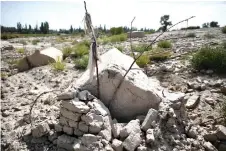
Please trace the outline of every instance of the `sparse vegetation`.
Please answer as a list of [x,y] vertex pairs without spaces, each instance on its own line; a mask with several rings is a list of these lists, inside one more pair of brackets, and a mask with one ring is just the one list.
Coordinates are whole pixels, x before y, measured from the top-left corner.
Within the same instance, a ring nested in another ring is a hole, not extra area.
[[221,115],[224,119],[224,124],[226,124],[226,101],[224,101],[221,106],[220,113]]
[[20,40],[18,43],[25,45],[27,45],[27,42],[24,40]]
[[60,60],[60,57],[58,57],[56,62],[50,64],[54,70],[59,71],[63,71],[65,68],[66,64]]
[[222,47],[226,49],[226,40],[222,42]]
[[136,61],[136,64],[140,67],[142,68],[146,66],[149,62],[149,56],[147,54],[143,54],[143,55],[139,57]]
[[89,53],[90,46],[90,42],[86,41],[84,41],[79,43],[73,47],[74,55],[77,57],[83,57],[81,56],[85,55]]
[[149,59],[152,61],[163,61],[167,59],[171,56],[171,52],[170,51],[166,51],[160,48],[157,48],[152,51],[148,52],[149,56]]
[[74,61],[75,65],[76,68],[79,69],[86,69],[86,68],[88,65],[89,56],[87,55],[86,55],[82,56],[82,57],[77,59]]
[[185,36],[189,38],[193,38],[197,36],[196,35],[195,33],[189,33]]
[[203,35],[205,36],[204,37],[209,39],[214,38],[216,37],[212,34],[208,33],[207,33]]
[[194,54],[192,60],[192,64],[194,68],[199,70],[204,69],[209,69],[213,70],[218,73],[226,73],[226,49],[221,47],[212,48],[208,47],[204,47],[199,50],[198,51],[198,52]]
[[1,72],[1,78],[7,78],[8,76],[8,74],[6,73]]
[[123,33],[124,32],[122,27],[113,27],[110,29],[111,35],[119,35]]
[[72,53],[73,49],[70,47],[67,47],[63,48],[63,56],[66,57],[67,57]]
[[141,52],[148,51],[152,49],[152,47],[150,47],[146,50],[145,48],[149,45],[147,44],[139,44],[134,46],[133,47],[134,51],[137,52]]
[[222,33],[225,33],[226,35],[226,26],[222,27]]
[[116,48],[120,51],[122,52],[123,51],[123,47],[121,46],[117,46],[114,48]]
[[33,40],[32,39],[32,44],[35,45],[37,45],[38,41],[39,42],[41,41],[37,39]]
[[99,40],[101,42],[104,44],[106,44],[110,42],[112,43],[126,41],[127,39],[127,35],[125,34],[121,34],[119,35],[115,35],[107,37],[105,37]]
[[25,49],[24,48],[20,48],[16,50],[18,53],[23,54],[25,53]]
[[163,41],[158,42],[157,46],[160,48],[172,48],[172,46],[171,42],[165,40]]

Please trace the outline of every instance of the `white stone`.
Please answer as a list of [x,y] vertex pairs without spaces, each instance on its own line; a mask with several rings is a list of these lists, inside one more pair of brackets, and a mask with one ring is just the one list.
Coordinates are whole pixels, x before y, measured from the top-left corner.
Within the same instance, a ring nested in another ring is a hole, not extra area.
[[118,140],[119,139],[114,139],[112,142],[112,148],[116,151],[123,151],[122,141]]
[[124,126],[120,132],[120,137],[123,138],[127,138],[125,137],[129,136],[130,133],[134,131],[135,133],[136,131],[136,133],[140,131],[140,125],[139,120],[131,120],[125,127]]
[[152,129],[148,129],[146,133],[146,139],[147,143],[153,143],[155,140],[154,134],[154,130]]
[[61,106],[60,112],[63,116],[74,121],[79,121],[81,116],[82,115],[78,113],[74,113],[62,107]]
[[132,131],[134,132],[131,132],[129,136],[125,139],[123,143],[123,147],[128,151],[133,151],[140,145],[142,138],[140,137],[140,133],[138,132]]
[[141,129],[145,131],[147,131],[147,129],[151,128],[153,122],[155,122],[158,116],[158,111],[154,109],[149,109],[149,110],[141,126]]
[[113,136],[114,138],[118,138],[120,134],[120,132],[126,124],[124,123],[115,123],[114,125],[113,123],[112,130]]
[[222,125],[218,125],[217,128],[217,133],[216,134],[218,139],[221,140],[226,140],[226,127]]
[[111,135],[113,135],[110,133],[112,132],[106,129],[105,129],[101,131],[100,131],[98,135],[99,135],[108,141],[110,141],[112,137]]
[[92,100],[94,101],[88,103],[88,107],[89,106],[93,109],[95,114],[104,116],[109,115],[110,115],[110,113],[107,107],[100,101],[96,99]]
[[63,148],[67,150],[71,150],[70,151],[74,150],[79,147],[81,143],[82,142],[74,137],[71,137],[64,134],[60,136],[59,136],[57,140],[57,147],[59,148]]
[[188,99],[185,106],[187,107],[185,108],[191,109],[195,107],[198,103],[199,99],[200,96],[197,94],[195,94],[190,97]]
[[206,150],[207,151],[219,151],[209,142],[205,142],[204,145],[203,145]]
[[147,151],[147,147],[143,146],[139,146],[137,149],[137,151]]
[[104,121],[103,122],[103,117],[101,115],[97,115],[93,113],[87,113],[86,115],[82,115],[81,119],[88,125],[89,125],[100,128],[100,130],[102,126]]
[[99,141],[101,137],[100,136],[96,136],[92,134],[84,134],[82,138],[81,139],[83,145],[88,146],[93,143]]
[[86,113],[88,112],[90,108],[83,102],[76,100],[71,100],[69,101],[64,101],[62,102],[62,106],[70,111],[77,113]]
[[50,130],[48,123],[44,122],[42,123],[41,123],[34,128],[32,130],[32,136],[35,137],[40,137],[48,133]]

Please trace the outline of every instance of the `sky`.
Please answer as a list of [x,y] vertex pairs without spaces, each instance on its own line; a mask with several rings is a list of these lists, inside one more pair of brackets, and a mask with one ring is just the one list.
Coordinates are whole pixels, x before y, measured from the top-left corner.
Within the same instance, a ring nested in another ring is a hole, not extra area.
[[[106,25],[107,28],[119,26],[126,26],[130,27],[130,23],[133,17],[137,17],[134,21],[133,26],[139,28],[147,28],[158,29],[160,26],[160,17],[165,14],[170,15],[170,20],[173,24],[190,17],[191,16],[197,16],[188,22],[188,26],[197,26],[201,26],[204,22],[218,21],[219,25],[222,26],[226,25],[226,1],[182,1],[172,1],[168,0],[163,1],[141,0],[86,0],[88,12],[91,14],[93,26]],[[22,25],[29,24],[34,28],[37,23],[39,27],[41,22],[48,21],[50,29],[69,29],[71,25],[75,28],[84,27],[83,19],[85,14],[84,4],[83,0],[74,0],[72,1],[1,1],[1,25],[5,26],[16,27],[17,22],[21,22]],[[178,29],[187,26],[186,21],[173,29]]]

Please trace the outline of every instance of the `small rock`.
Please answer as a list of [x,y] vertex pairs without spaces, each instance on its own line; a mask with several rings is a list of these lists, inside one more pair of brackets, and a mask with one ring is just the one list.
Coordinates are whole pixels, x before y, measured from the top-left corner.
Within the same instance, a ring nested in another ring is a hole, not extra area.
[[84,101],[91,101],[95,98],[89,91],[85,90],[80,92],[79,91],[78,96],[79,100]]
[[188,132],[188,136],[191,138],[196,138],[197,136],[197,127],[193,126],[192,126]]
[[44,122],[40,124],[36,126],[36,127],[32,129],[32,136],[35,137],[40,137],[44,136],[44,135],[49,133],[50,129],[48,123]]
[[66,134],[71,135],[73,134],[73,128],[66,126],[65,127],[64,125],[63,130]]
[[110,141],[112,137],[111,136],[112,134],[110,133],[112,132],[106,129],[105,129],[101,131],[100,131],[98,135],[99,135],[105,139],[109,141]]
[[78,129],[75,128],[74,131],[74,135],[78,136],[82,136],[83,134],[83,132]]
[[190,97],[187,101],[185,106],[187,107],[185,108],[192,109],[198,104],[199,98],[200,96],[198,94],[194,94],[194,95]]
[[205,102],[209,104],[210,105],[214,106],[214,102],[213,98],[209,97],[207,97],[206,99],[205,97]]
[[218,139],[221,140],[226,140],[226,127],[222,125],[219,125],[217,129],[217,133],[216,134]]
[[87,113],[86,115],[82,115],[81,119],[88,125],[90,125],[97,128],[101,129],[104,122],[103,117],[101,115],[97,115],[93,113]]
[[114,139],[112,142],[112,148],[116,151],[123,151],[123,149],[122,142],[119,140],[118,139]]
[[108,144],[105,146],[105,150],[108,151],[114,151],[112,147]]
[[143,146],[139,146],[137,149],[137,151],[147,151],[147,147]]
[[74,121],[79,121],[81,116],[82,115],[78,113],[74,113],[62,107],[60,110],[60,113],[65,117]]
[[141,140],[140,133],[138,132],[132,131],[129,136],[125,139],[123,143],[123,147],[128,151],[133,151],[140,145],[142,138]]
[[52,142],[57,139],[58,136],[56,132],[52,131],[50,131],[48,138],[48,140]]
[[89,132],[92,134],[97,134],[101,131],[101,127],[94,125],[90,125],[89,128]]
[[102,138],[100,136],[96,136],[92,134],[84,134],[82,138],[81,139],[83,145],[88,146],[93,143],[98,141]]
[[209,142],[205,142],[203,145],[206,150],[207,151],[217,151],[217,149]]
[[56,131],[57,132],[62,132],[63,130],[63,126],[62,126],[59,124],[54,124],[54,128]]
[[217,139],[217,137],[215,133],[210,133],[206,134],[203,136],[206,141],[215,142]]
[[210,75],[213,74],[213,70],[207,70],[206,73]]
[[120,137],[123,138],[127,138],[125,137],[129,136],[130,133],[134,131],[137,132],[139,132],[140,128],[140,124],[139,120],[132,120],[124,127],[123,128],[120,132]]
[[150,108],[141,126],[141,129],[145,131],[147,131],[147,129],[151,128],[153,122],[157,119],[158,115],[158,111],[156,111],[156,110],[151,108],[151,110]]
[[89,102],[88,105],[88,106],[94,110],[93,114],[94,113],[98,115],[107,116],[105,115],[110,115],[110,113],[107,107],[100,101],[96,99],[94,99],[93,102]]
[[78,122],[72,121],[73,120],[68,120],[68,125],[73,128],[78,128]]
[[86,114],[89,110],[90,109],[85,103],[80,101],[76,98],[75,100],[65,101],[62,102],[62,106],[70,111],[77,113],[82,113]]
[[82,131],[83,132],[87,133],[89,128],[88,127],[84,121],[80,121],[82,122],[79,122],[78,129]]
[[76,137],[71,137],[64,134],[60,136],[59,136],[57,140],[57,147],[59,148],[63,148],[67,150],[75,150],[75,148],[79,145],[80,147],[81,141],[75,138]]
[[66,92],[64,93],[63,93],[57,96],[57,100],[67,100],[74,99],[76,97],[77,93],[78,92]]
[[119,138],[120,132],[123,128],[125,125],[125,123],[115,123],[114,125],[113,123],[112,129],[113,137],[115,138]]
[[155,141],[154,134],[154,130],[152,129],[148,129],[146,133],[146,140],[148,144],[149,142],[149,144],[154,142]]
[[60,124],[68,126],[68,124],[69,126],[68,121],[65,117],[61,116],[60,117],[59,122]]

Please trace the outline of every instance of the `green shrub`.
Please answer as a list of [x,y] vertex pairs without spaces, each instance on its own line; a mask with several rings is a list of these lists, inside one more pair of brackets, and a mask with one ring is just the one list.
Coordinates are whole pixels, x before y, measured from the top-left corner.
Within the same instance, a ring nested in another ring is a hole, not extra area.
[[142,68],[146,66],[149,62],[149,56],[147,54],[143,54],[143,55],[139,57],[136,61],[136,64],[140,67]]
[[196,34],[194,33],[189,33],[185,36],[191,38],[197,37],[196,36]]
[[225,33],[226,35],[226,26],[222,27],[222,33]]
[[164,40],[166,41],[162,41],[158,42],[157,46],[161,48],[171,48],[172,46],[172,44],[168,41]]
[[214,38],[216,37],[212,34],[208,33],[207,33],[203,35],[205,36],[204,37],[209,39]]
[[140,44],[133,46],[133,50],[136,52],[142,52],[151,50],[152,49],[151,45],[148,49],[145,48],[149,45],[147,44]]
[[63,71],[65,68],[66,64],[60,60],[60,57],[58,57],[56,62],[52,63],[51,64],[52,68],[57,71]]
[[72,53],[73,49],[70,47],[67,47],[63,48],[63,56],[66,57],[67,57]]
[[199,70],[204,69],[211,69],[218,73],[226,73],[226,49],[221,47],[212,48],[208,47],[203,47],[194,54],[192,60],[192,65],[194,68]]
[[17,52],[22,54],[26,51],[25,50],[24,48],[20,48],[16,50]]
[[111,35],[118,35],[123,33],[123,28],[121,27],[113,27],[110,29]]
[[80,58],[76,59],[74,63],[75,63],[75,67],[79,69],[86,69],[86,68],[88,65],[89,56],[87,55],[85,55]]
[[148,52],[149,58],[151,61],[162,61],[166,60],[171,57],[171,52],[170,51],[166,51],[160,48],[157,48],[153,50]]
[[121,53],[123,51],[123,47],[121,46],[116,46],[116,47]]
[[41,41],[37,39],[33,40],[32,39],[32,44],[35,45],[37,45],[38,41],[39,42]]
[[110,42],[112,43],[126,41],[127,39],[127,35],[125,34],[121,34],[119,35],[115,35],[107,37],[105,37],[99,40],[104,44],[106,44]]
[[89,53],[90,46],[90,42],[86,41],[84,41],[79,43],[73,47],[74,54],[76,57],[80,57]]

